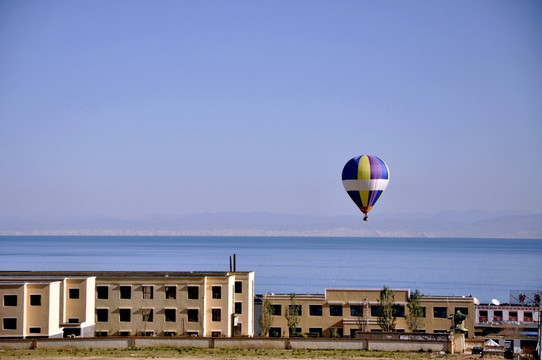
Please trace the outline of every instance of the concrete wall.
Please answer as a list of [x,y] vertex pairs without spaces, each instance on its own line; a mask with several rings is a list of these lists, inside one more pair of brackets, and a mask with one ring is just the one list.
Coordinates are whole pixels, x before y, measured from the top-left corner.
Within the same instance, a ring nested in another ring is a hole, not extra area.
[[213,338],[167,337],[115,337],[111,338],[93,338],[49,339],[0,340],[0,349],[30,349],[34,348],[45,349],[97,349],[139,347],[143,348],[156,347],[195,348],[260,349],[274,349],[278,350],[289,349],[334,349],[396,351],[416,352],[420,350],[437,352],[448,350],[449,342],[443,341],[426,341],[422,340],[410,341],[394,339],[370,339],[316,339],[280,338],[276,339],[264,338]]

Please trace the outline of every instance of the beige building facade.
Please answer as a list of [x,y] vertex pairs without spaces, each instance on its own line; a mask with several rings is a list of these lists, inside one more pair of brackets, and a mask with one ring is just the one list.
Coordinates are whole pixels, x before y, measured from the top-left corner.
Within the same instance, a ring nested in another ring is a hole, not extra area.
[[253,314],[254,272],[48,272],[0,272],[0,296],[3,302],[0,313],[2,320],[0,338],[83,336],[157,335],[162,336],[254,336]]
[[[310,336],[325,336],[354,337],[357,332],[372,332],[381,331],[378,321],[380,289],[327,289],[323,295],[296,294],[293,303],[290,294],[267,294],[262,297],[263,302],[269,301],[273,309],[272,321],[269,336],[274,337],[285,337],[303,334]],[[462,325],[466,330],[466,337],[474,337],[474,297],[450,297],[424,296],[420,299],[424,314],[423,325],[418,331],[425,333],[446,333],[452,328],[452,321],[450,317],[458,311],[469,316]],[[406,320],[408,312],[409,290],[395,289],[393,292],[395,296],[396,324],[395,332],[410,332]],[[298,309],[298,324],[294,330],[289,329],[285,313],[291,311],[293,305]]]
[[0,338],[64,337],[69,335],[78,336],[92,336],[94,331],[94,300],[95,276],[52,276],[41,273],[24,273],[0,273],[0,315],[1,321]]

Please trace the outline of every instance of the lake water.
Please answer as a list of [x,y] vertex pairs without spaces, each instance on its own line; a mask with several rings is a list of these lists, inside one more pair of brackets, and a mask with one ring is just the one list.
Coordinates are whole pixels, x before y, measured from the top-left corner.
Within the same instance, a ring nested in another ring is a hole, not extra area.
[[384,287],[418,290],[424,294],[454,296],[473,295],[485,303],[495,298],[508,303],[511,290],[542,290],[542,240],[532,239],[438,239],[416,238],[333,238],[311,237],[208,237],[70,236],[0,236],[0,271],[19,270],[81,271],[124,270],[164,271],[229,271],[229,257],[237,253],[237,271],[255,271],[255,289],[257,293],[323,293],[326,288],[368,288],[379,289]]

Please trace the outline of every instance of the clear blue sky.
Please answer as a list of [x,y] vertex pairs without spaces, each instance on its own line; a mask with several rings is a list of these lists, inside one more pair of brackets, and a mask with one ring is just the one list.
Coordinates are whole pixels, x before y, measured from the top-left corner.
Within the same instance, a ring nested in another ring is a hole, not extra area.
[[538,1],[460,1],[30,1],[0,0],[0,216],[71,215],[142,216],[155,213],[172,214],[225,211],[287,213],[317,215],[342,215],[359,213],[341,186],[341,169],[351,157],[363,154],[377,155],[388,163],[391,174],[390,185],[373,212],[410,212],[450,210],[542,211],[542,3]]

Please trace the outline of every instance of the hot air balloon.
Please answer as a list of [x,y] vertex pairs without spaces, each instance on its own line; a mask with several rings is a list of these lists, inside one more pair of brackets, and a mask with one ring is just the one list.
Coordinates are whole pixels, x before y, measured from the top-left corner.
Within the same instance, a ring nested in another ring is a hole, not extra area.
[[385,162],[377,157],[369,155],[362,155],[349,160],[344,167],[342,173],[342,179],[343,185],[349,196],[364,214],[364,221],[368,220],[368,213],[387,187],[389,179],[389,169]]

